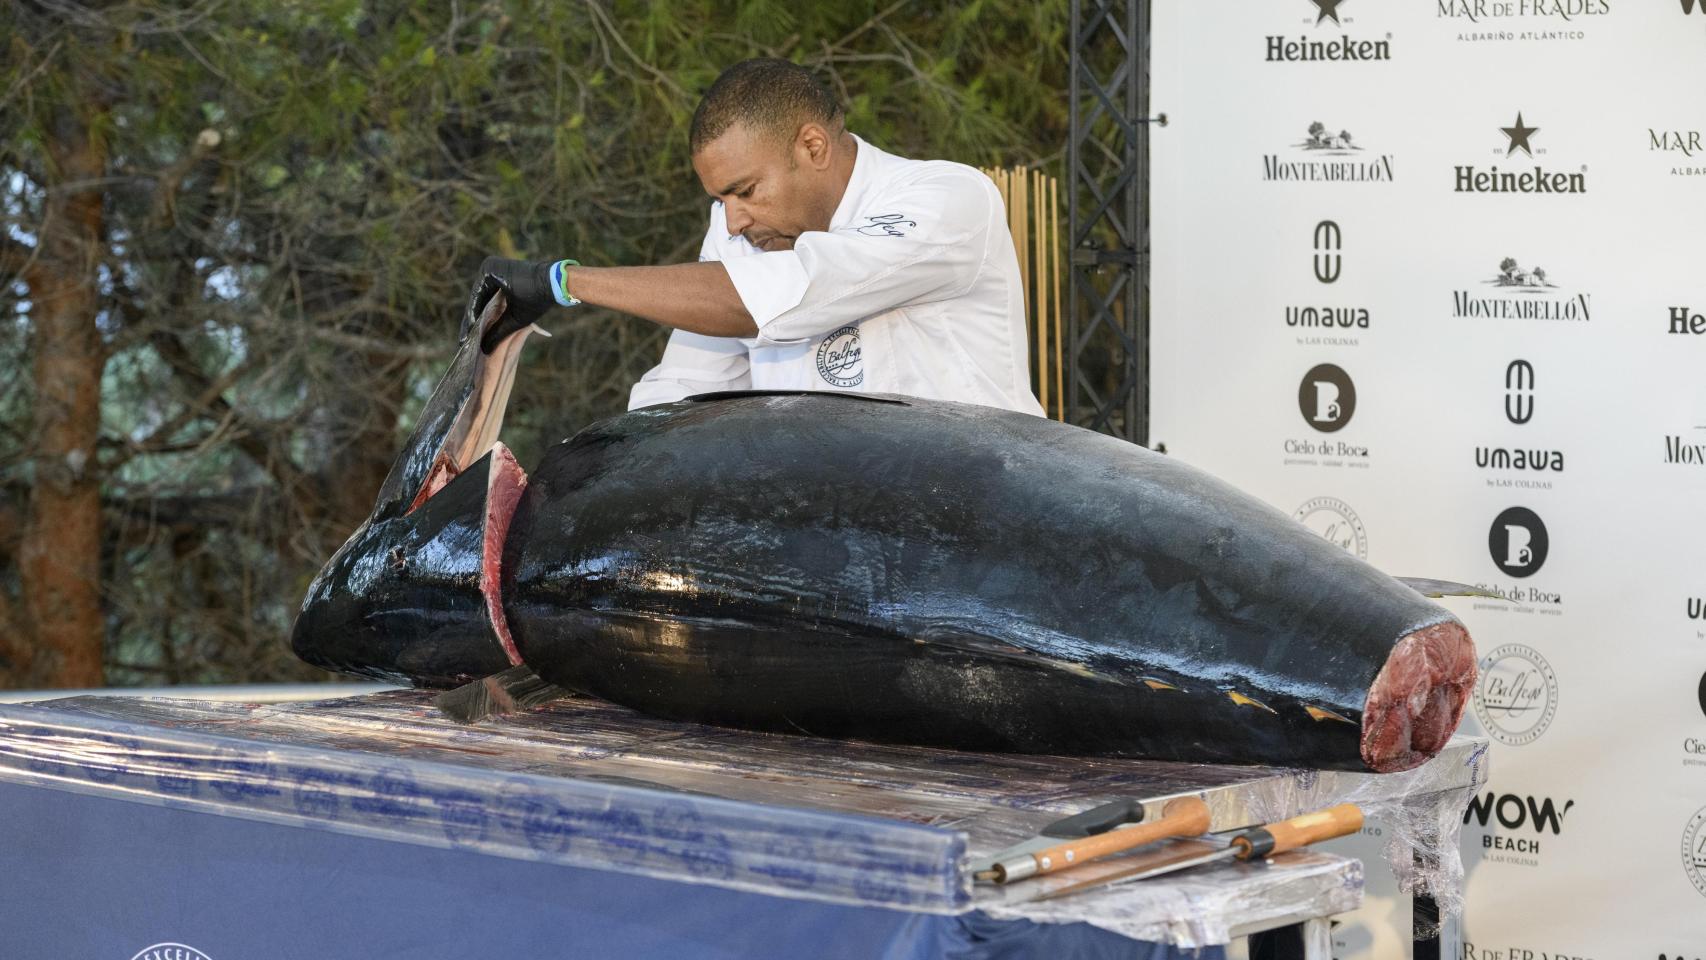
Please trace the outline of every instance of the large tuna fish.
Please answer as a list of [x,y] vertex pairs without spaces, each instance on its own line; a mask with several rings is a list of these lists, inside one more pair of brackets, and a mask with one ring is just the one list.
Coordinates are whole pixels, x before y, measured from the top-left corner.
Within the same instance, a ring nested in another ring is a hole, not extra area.
[[[328,669],[428,685],[456,685],[524,662],[547,681],[669,718],[781,731],[966,748],[1394,771],[1418,765],[1441,748],[1457,725],[1475,676],[1470,636],[1446,610],[1244,493],[1178,461],[1091,431],[989,407],[876,395],[762,391],[708,395],[602,420],[550,450],[529,478],[495,439],[525,331],[465,340],[383,488],[374,511],[315,579],[293,631],[297,654]],[[491,332],[503,307],[498,295],[481,318]]]

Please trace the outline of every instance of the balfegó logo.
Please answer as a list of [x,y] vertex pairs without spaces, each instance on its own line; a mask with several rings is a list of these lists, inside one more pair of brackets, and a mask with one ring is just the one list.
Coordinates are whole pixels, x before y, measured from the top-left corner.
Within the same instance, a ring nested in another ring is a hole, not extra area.
[[1305,502],[1294,513],[1294,517],[1306,527],[1327,540],[1361,559],[1367,560],[1367,538],[1362,522],[1353,509],[1343,501],[1332,497],[1316,497]]
[[1681,848],[1684,871],[1691,883],[1702,896],[1706,896],[1706,806],[1695,813],[1688,823],[1683,834]]
[[1558,704],[1558,682],[1548,662],[1535,649],[1519,644],[1508,644],[1495,649],[1482,658],[1473,700],[1477,718],[1489,734],[1502,743],[1513,746],[1525,745],[1539,738],[1552,723]]
[[863,375],[859,328],[855,326],[846,326],[832,332],[821,342],[817,352],[816,363],[817,369],[824,381],[836,387],[855,387],[862,383]]
[[195,948],[182,944],[169,942],[156,944],[145,948],[133,956],[130,960],[211,960],[206,954]]

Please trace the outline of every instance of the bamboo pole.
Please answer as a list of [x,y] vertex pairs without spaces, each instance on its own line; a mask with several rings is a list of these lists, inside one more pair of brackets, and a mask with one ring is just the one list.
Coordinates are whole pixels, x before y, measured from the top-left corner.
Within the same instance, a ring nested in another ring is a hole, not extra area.
[[1045,222],[1043,205],[1046,199],[1046,191],[1043,187],[1043,176],[1040,171],[1031,171],[1033,181],[1037,187],[1031,211],[1032,226],[1039,239],[1036,250],[1036,261],[1035,308],[1037,345],[1038,371],[1038,397],[1046,412],[1046,406],[1049,389],[1049,359],[1047,351],[1049,320],[1048,278],[1047,235],[1042,228]]
[[1066,417],[1064,394],[1064,380],[1062,376],[1063,357],[1061,328],[1064,324],[1064,313],[1062,309],[1062,282],[1060,265],[1061,245],[1058,193],[1058,181],[1051,178],[1049,192],[1050,230],[1050,249],[1053,265],[1054,339],[1053,355],[1056,393],[1055,418],[1064,421]]

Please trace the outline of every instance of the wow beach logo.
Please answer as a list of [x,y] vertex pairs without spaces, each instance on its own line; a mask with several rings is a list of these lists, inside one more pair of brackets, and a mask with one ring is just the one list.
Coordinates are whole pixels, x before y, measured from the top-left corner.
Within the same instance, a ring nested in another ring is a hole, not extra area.
[[1371,183],[1390,183],[1394,178],[1393,154],[1371,154],[1348,129],[1341,128],[1336,132],[1322,121],[1314,121],[1308,127],[1305,139],[1292,145],[1290,155],[1268,154],[1263,156],[1263,180],[1274,182]]

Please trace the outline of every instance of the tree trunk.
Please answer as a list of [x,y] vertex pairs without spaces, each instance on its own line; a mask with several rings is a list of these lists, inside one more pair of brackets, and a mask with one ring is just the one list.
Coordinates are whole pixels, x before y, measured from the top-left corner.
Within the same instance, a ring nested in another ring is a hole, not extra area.
[[45,686],[80,687],[103,684],[104,628],[100,578],[101,516],[96,450],[100,421],[100,386],[106,355],[96,324],[99,299],[97,268],[103,253],[103,189],[107,153],[100,129],[102,107],[84,104],[62,115],[49,133],[48,151],[52,162],[46,216],[38,235],[39,258],[27,273],[34,358],[34,479],[18,553],[22,606],[34,646],[32,681]]

